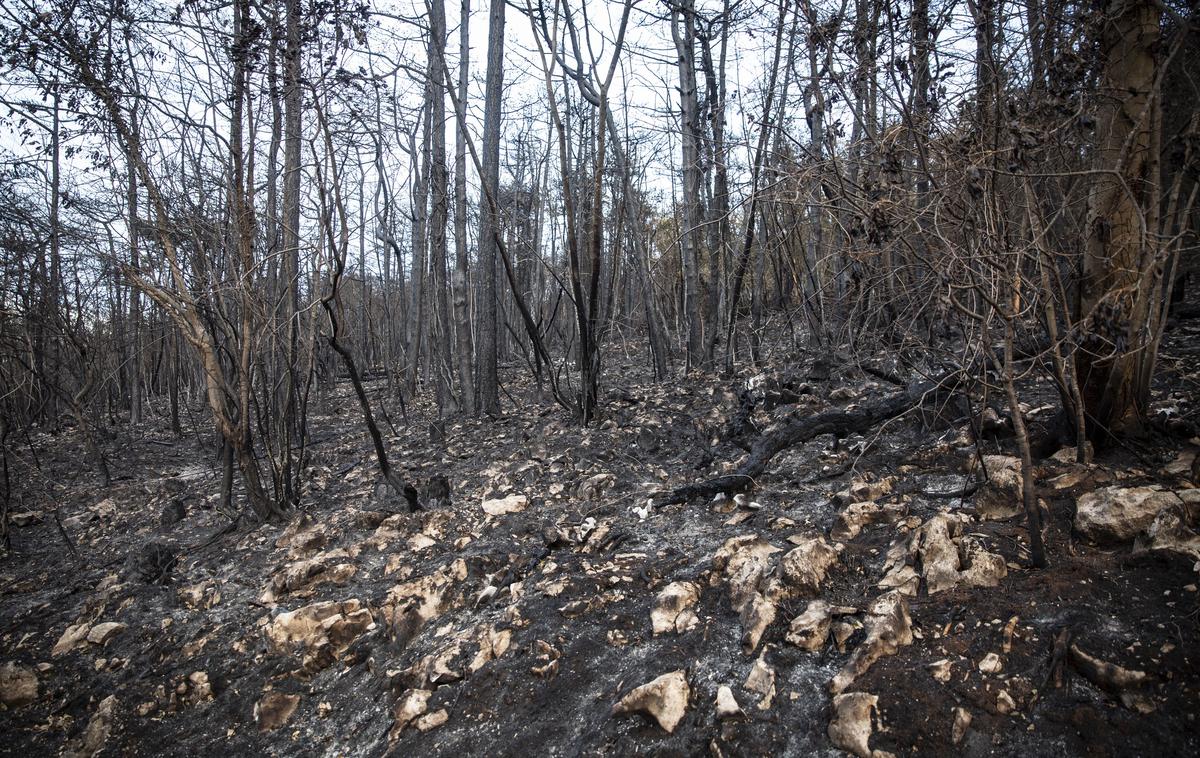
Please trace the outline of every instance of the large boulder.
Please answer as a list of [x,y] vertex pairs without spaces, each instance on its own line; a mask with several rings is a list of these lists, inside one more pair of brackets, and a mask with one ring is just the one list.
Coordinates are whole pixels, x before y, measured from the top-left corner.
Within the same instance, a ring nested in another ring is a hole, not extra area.
[[34,670],[11,661],[0,666],[0,703],[11,708],[19,707],[34,701],[38,695],[38,679]]
[[829,569],[839,562],[839,554],[837,549],[827,543],[823,537],[805,538],[793,549],[784,555],[780,562],[777,579],[773,584],[773,600],[777,600],[815,597]]
[[834,716],[828,728],[828,735],[832,743],[837,747],[861,758],[882,758],[891,755],[883,751],[872,750],[869,745],[870,738],[875,728],[875,722],[878,718],[878,697],[867,693],[855,692],[836,696],[832,701]]
[[640,712],[650,716],[668,733],[672,733],[685,715],[690,697],[690,688],[683,671],[675,671],[661,676],[634,689],[625,695],[613,708],[613,714]]
[[1200,489],[1180,490],[1175,494],[1181,499],[1179,504],[1169,506],[1160,511],[1147,531],[1148,546],[1153,549],[1168,550],[1188,555],[1200,562],[1200,501]]
[[1083,495],[1076,501],[1075,529],[1084,537],[1097,542],[1118,542],[1129,541],[1150,528],[1160,513],[1170,507],[1180,505],[1182,501],[1178,495],[1157,485],[1127,488],[1116,486],[1105,487]]
[[[1007,520],[1020,514],[1023,510],[1023,484],[1020,459],[1012,456],[994,455],[983,455],[982,460],[982,468],[986,471],[987,481],[980,487],[975,496],[975,511],[980,518],[986,520]],[[979,478],[983,478],[984,472],[979,470],[980,460],[972,457],[968,466],[970,473]]]

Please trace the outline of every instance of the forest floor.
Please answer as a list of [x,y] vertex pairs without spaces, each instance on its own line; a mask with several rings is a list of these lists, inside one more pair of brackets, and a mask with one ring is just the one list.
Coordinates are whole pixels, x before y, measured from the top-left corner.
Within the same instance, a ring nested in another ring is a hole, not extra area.
[[[316,407],[304,506],[290,522],[223,531],[218,466],[210,447],[150,426],[105,442],[115,482],[102,488],[75,433],[33,436],[25,453],[37,466],[18,473],[11,545],[0,563],[0,755],[837,755],[842,748],[863,755],[1200,755],[1200,543],[1191,531],[1200,508],[1191,464],[1198,450],[1200,321],[1190,320],[1169,331],[1152,410],[1160,431],[1120,444],[1089,465],[1076,464],[1051,442],[1056,403],[1049,384],[1021,387],[1037,448],[1037,495],[1046,503],[1049,569],[1033,570],[1010,457],[1016,448],[1000,411],[978,444],[958,404],[926,405],[863,434],[821,436],[778,455],[744,498],[654,506],[656,494],[730,471],[756,433],[786,418],[864,402],[897,388],[846,359],[781,356],[770,371],[725,380],[702,375],[656,384],[612,349],[600,422],[585,430],[514,378],[507,390],[529,404],[492,420],[450,420],[431,441],[429,406],[392,414],[391,456],[419,485],[445,475],[451,499],[409,516],[400,501],[375,498],[376,465],[348,382]],[[749,425],[732,435],[730,420],[753,401]],[[979,455],[992,470],[992,482],[975,489]]]

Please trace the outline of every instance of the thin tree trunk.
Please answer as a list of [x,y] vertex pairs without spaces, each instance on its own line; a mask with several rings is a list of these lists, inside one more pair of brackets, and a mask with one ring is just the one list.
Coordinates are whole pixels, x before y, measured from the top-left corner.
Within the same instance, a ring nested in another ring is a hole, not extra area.
[[[453,277],[457,359],[462,409],[465,414],[474,414],[476,406],[472,331],[468,300],[469,294],[469,265],[467,247],[466,153],[465,134],[465,124],[459,124],[456,134],[455,147],[455,266]],[[467,96],[469,65],[469,32],[470,0],[462,0],[460,14],[458,88],[458,99],[465,103]]]
[[[503,79],[505,0],[491,0],[490,10],[487,67],[485,93],[480,212],[481,217],[479,247],[482,294],[479,309],[479,411],[493,416],[499,413],[498,355],[498,320],[501,314],[498,304],[497,241],[500,228],[497,205],[486,200],[489,193],[493,199],[499,196],[499,153]],[[462,113],[466,107],[463,101],[458,107]]]

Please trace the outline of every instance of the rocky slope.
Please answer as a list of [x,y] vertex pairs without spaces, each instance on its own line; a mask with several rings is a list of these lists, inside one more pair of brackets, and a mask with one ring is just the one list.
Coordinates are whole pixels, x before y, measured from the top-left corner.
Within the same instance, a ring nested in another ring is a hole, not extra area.
[[[1195,754],[1200,748],[1194,707],[1200,698],[1198,579],[1200,495],[1192,478],[1197,441],[1159,436],[1080,466],[1066,450],[1040,461],[1035,482],[1047,517],[1050,570],[1029,570],[1017,472],[1002,413],[994,413],[979,444],[954,406],[921,407],[865,435],[821,436],[776,456],[751,490],[735,497],[662,506],[663,492],[734,469],[750,438],[792,416],[865,402],[890,387],[853,366],[801,361],[782,370],[721,384],[702,377],[660,386],[610,372],[603,423],[584,431],[543,405],[498,420],[450,422],[429,441],[429,410],[415,412],[390,441],[394,457],[434,496],[444,476],[451,492],[417,515],[377,495],[375,467],[350,394],[329,398],[316,418],[306,507],[291,523],[225,530],[210,453],[158,430],[108,443],[118,481],[104,490],[80,466],[79,440],[71,435],[31,440],[40,458],[21,486],[0,591],[0,723],[5,754],[134,755],[278,754],[283,755],[691,755],[927,755]],[[1155,409],[1191,419],[1194,376],[1171,371]],[[1035,430],[1051,423],[1048,387],[1025,388]]]

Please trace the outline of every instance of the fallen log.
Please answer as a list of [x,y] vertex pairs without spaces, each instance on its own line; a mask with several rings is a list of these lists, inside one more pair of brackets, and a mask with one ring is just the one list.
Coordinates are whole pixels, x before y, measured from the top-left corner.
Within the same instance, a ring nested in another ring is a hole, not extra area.
[[687,502],[697,498],[711,498],[720,493],[730,494],[748,489],[765,470],[769,462],[780,452],[824,434],[846,435],[864,432],[917,406],[930,394],[957,387],[958,371],[934,380],[913,382],[906,389],[867,403],[856,404],[843,408],[834,408],[812,415],[791,419],[767,431],[754,442],[746,459],[733,473],[682,486],[668,492],[656,493],[652,498],[655,505],[667,505]]

